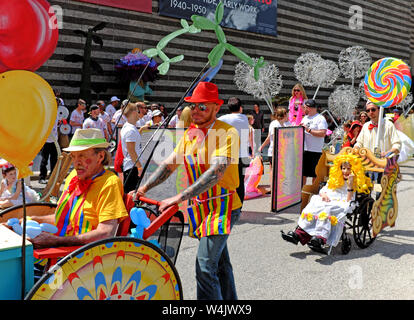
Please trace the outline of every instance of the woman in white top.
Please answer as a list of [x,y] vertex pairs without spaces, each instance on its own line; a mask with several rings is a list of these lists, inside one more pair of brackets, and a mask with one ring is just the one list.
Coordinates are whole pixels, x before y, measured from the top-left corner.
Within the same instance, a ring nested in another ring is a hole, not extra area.
[[138,157],[141,152],[141,136],[136,126],[139,117],[137,104],[129,103],[125,109],[124,114],[127,120],[127,121],[123,126],[121,130],[121,142],[123,157],[124,155],[123,164],[124,190],[125,194],[132,190],[135,190],[138,180],[138,178],[141,174],[143,169]]
[[271,123],[269,127],[269,132],[267,137],[263,143],[259,148],[259,152],[261,152],[262,151],[264,147],[270,143],[268,150],[268,155],[270,163],[270,169],[272,169],[273,158],[274,140],[274,134],[275,128],[279,127],[283,127],[292,126],[292,125],[288,120],[288,113],[286,109],[282,107],[278,107],[273,115],[274,119]]

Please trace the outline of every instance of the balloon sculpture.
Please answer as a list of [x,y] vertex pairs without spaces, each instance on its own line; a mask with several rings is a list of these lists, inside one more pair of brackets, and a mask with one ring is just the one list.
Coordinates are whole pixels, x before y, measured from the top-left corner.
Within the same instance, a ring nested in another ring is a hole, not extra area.
[[[56,226],[46,223],[39,224],[39,223],[33,220],[28,220],[27,222],[26,233],[31,239],[35,238],[42,232],[47,232],[53,234],[58,232],[58,228]],[[12,227],[14,231],[15,232],[20,235],[22,235],[23,231],[23,222],[19,224],[19,219],[15,218],[12,218],[8,220],[7,225]]]
[[223,18],[224,10],[224,5],[221,0],[216,9],[214,21],[212,21],[205,17],[196,15],[192,15],[191,18],[194,24],[190,26],[185,19],[181,19],[181,23],[182,29],[176,31],[161,39],[155,48],[147,49],[143,53],[150,58],[158,56],[163,62],[158,67],[160,74],[165,75],[168,71],[171,63],[175,63],[183,60],[185,55],[180,55],[170,58],[162,51],[170,41],[183,34],[188,33],[194,34],[200,32],[203,30],[210,30],[214,31],[219,42],[208,55],[209,64],[213,67],[217,66],[222,58],[225,52],[228,51],[253,68],[255,81],[259,80],[259,69],[265,66],[264,58],[261,57],[255,61],[243,51],[228,43],[225,35],[220,24]]

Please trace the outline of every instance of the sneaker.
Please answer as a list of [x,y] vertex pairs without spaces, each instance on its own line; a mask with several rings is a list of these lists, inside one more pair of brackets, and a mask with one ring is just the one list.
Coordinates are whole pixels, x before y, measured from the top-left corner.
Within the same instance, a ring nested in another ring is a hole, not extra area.
[[47,180],[43,179],[40,179],[39,182],[41,184],[47,184],[48,183]]

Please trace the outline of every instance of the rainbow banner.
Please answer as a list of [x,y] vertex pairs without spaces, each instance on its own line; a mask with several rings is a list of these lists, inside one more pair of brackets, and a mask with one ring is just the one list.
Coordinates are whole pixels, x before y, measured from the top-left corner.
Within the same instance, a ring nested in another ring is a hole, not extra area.
[[302,177],[304,140],[304,130],[300,125],[295,127],[287,127],[275,128],[274,141],[273,160],[272,173],[273,177],[272,190],[272,212],[278,212],[301,202]]

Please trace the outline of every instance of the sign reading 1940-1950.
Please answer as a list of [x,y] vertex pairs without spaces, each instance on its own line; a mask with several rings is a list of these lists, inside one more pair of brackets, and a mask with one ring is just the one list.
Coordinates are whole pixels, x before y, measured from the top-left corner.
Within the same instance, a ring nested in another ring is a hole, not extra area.
[[[224,14],[221,26],[240,30],[277,36],[277,0],[221,0],[224,5]],[[192,15],[204,16],[214,21],[214,16],[219,0],[159,0],[159,14],[162,15],[178,18],[190,19]]]

